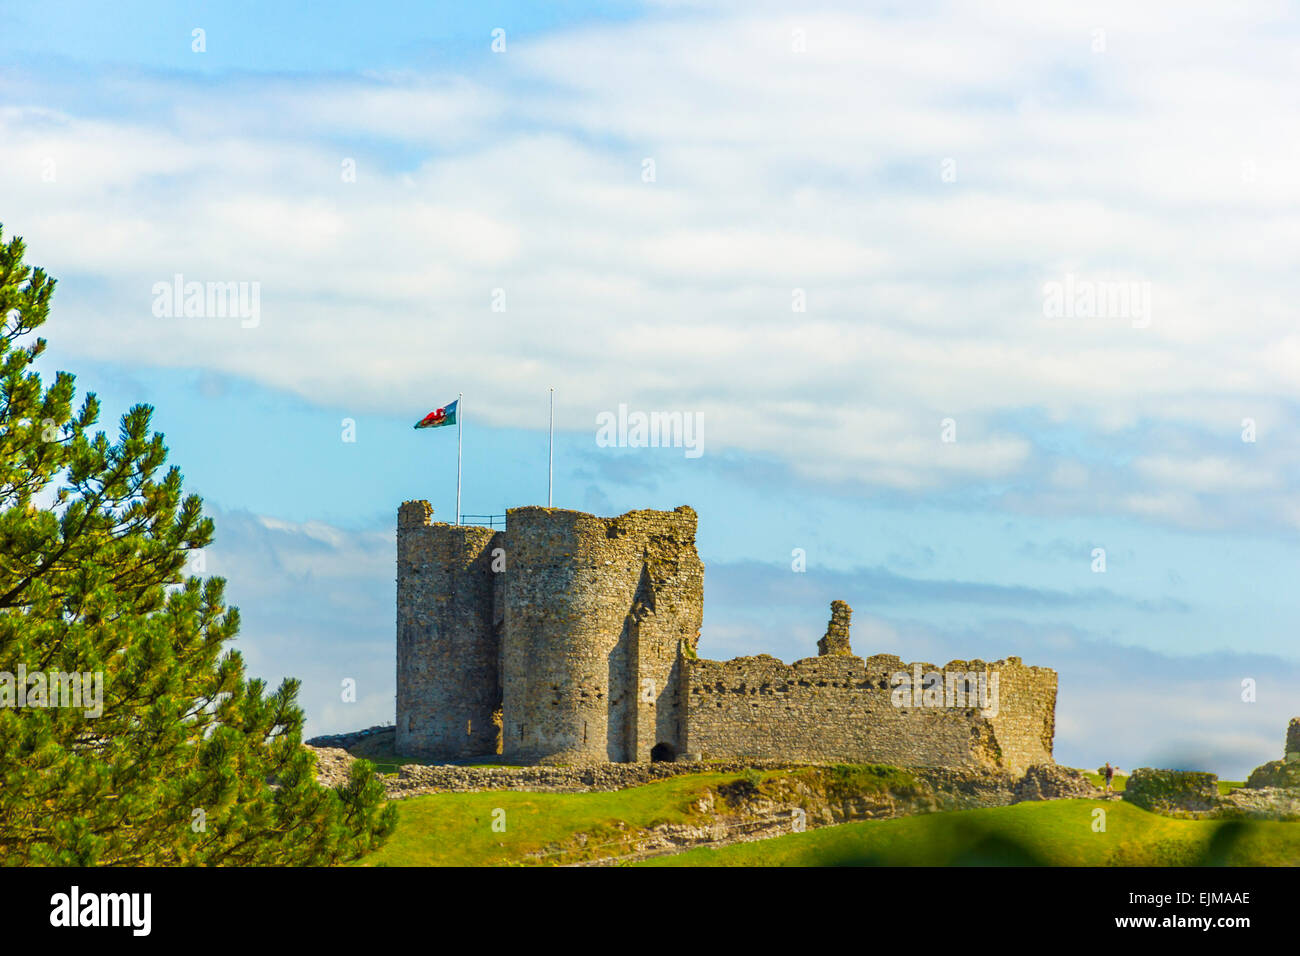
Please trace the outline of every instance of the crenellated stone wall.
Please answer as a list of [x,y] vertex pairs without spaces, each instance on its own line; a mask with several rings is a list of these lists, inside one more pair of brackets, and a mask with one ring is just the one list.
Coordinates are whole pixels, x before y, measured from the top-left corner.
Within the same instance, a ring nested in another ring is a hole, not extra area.
[[[809,763],[883,763],[898,766],[934,766],[996,768],[1019,774],[1034,764],[1051,763],[1057,675],[1049,669],[1024,666],[1017,657],[991,663],[954,661],[941,669],[929,664],[909,664],[890,654],[861,658],[846,654],[832,653],[787,665],[767,654],[724,662],[696,660],[686,662],[687,715],[685,748],[709,758],[776,758]],[[978,697],[978,678],[964,701],[955,696],[926,704],[924,674],[982,674],[989,688],[996,674],[996,696]],[[920,670],[921,697],[896,682],[896,675],[906,674],[911,682]],[[982,699],[997,707],[980,708]]]

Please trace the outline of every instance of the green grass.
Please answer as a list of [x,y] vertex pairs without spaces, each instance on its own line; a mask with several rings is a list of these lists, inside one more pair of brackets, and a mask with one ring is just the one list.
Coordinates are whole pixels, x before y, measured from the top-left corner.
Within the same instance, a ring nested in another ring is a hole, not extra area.
[[888,791],[897,794],[916,793],[920,791],[920,785],[915,776],[906,770],[886,765],[869,764],[865,765],[851,765],[841,764],[820,768],[812,768],[796,771],[794,775],[807,778],[817,775],[825,776],[827,783],[826,790],[828,798],[834,800],[847,800],[863,794],[874,794]]
[[[1112,789],[1117,792],[1125,790],[1127,775],[1115,774],[1112,781]],[[1095,786],[1104,788],[1104,776],[1098,773],[1085,771],[1084,774]]]
[[[704,790],[738,779],[736,774],[705,774],[685,775],[621,791],[604,793],[543,793],[512,791],[431,794],[400,801],[398,828],[383,848],[361,861],[363,865],[418,866],[443,865],[498,865],[525,862],[530,853],[563,849],[540,862],[569,862],[629,852],[627,831],[668,823],[683,823],[706,819],[691,807]],[[505,810],[505,832],[493,832],[493,810]],[[585,845],[575,844],[575,834],[587,834]]]
[[1025,803],[1010,806],[854,823],[714,849],[699,849],[647,861],[647,865],[674,866],[946,865],[1183,866],[1198,864],[1300,866],[1300,824],[1268,821],[1232,822],[1170,819],[1119,801],[1106,801],[1106,831],[1093,831],[1095,800],[1069,800]]
[[[1300,822],[1180,820],[1154,814],[1119,800],[1072,800],[1024,803],[1011,806],[860,822],[714,849],[701,849],[649,861],[654,865],[819,865],[871,862],[885,865],[1042,864],[1080,866],[1127,865],[1194,865],[1207,859],[1216,864],[1300,865]],[[737,773],[701,772],[610,793],[542,793],[518,791],[431,794],[399,801],[399,827],[383,848],[360,862],[365,866],[465,866],[569,863],[627,855],[647,829],[662,823],[712,824],[714,817],[695,806],[706,789],[712,793],[716,808],[752,797],[756,789],[781,804],[808,785],[834,799],[886,791],[904,795],[917,786],[912,775],[896,768],[862,766]],[[1094,809],[1106,811],[1106,832],[1093,832]],[[505,832],[493,831],[494,810],[504,810]]]

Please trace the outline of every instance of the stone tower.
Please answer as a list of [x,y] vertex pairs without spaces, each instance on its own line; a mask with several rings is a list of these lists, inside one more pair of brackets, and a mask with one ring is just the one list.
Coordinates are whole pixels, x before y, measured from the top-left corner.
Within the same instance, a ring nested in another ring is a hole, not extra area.
[[695,550],[696,513],[684,506],[672,512],[636,511],[611,519],[557,509],[522,507],[507,512],[507,568],[504,590],[503,713],[503,755],[512,760],[549,762],[632,761],[674,756],[681,744],[677,673],[679,644],[693,654],[702,621],[703,566]]
[[696,515],[688,506],[666,511],[634,511],[613,519],[540,506],[509,509],[505,531],[433,523],[427,501],[403,503],[398,522],[397,749],[401,753],[441,760],[497,753],[497,730],[492,717],[500,707],[500,753],[509,761],[573,763],[670,759],[682,748],[683,716],[679,690],[680,654],[694,655],[702,621],[703,566],[695,549]]
[[399,508],[397,536],[397,708],[396,745],[399,753],[422,757],[459,758],[495,752],[497,731],[492,720],[501,700],[499,676],[499,634],[493,616],[492,544],[497,535],[487,528],[431,522],[432,510],[426,501],[407,501]]

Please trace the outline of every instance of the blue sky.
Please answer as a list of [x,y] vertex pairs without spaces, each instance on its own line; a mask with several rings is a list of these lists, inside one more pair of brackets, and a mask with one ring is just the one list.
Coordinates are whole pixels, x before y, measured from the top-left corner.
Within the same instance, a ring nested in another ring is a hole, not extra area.
[[[40,7],[4,3],[9,27],[5,53],[10,61],[41,65],[55,59],[90,67],[125,67],[191,73],[197,69],[219,74],[225,71],[330,73],[468,63],[488,50],[482,39],[498,27],[523,40],[572,25],[631,20],[643,10],[643,3],[577,3],[565,0],[540,4],[485,0],[473,3],[433,2],[379,3],[362,8],[339,0],[307,4],[269,4],[248,0],[221,3],[197,2],[158,3],[151,0],[128,0],[107,11],[74,0],[53,0]],[[203,61],[194,61],[188,36],[195,27],[205,30],[211,44]]]
[[[1050,13],[1026,2],[980,13],[960,7],[744,4],[371,4],[128,4],[100,12],[60,3],[8,9],[0,50],[0,220],[59,281],[45,371],[66,367],[106,402],[105,424],[135,401],[152,403],[175,460],[218,520],[206,570],[226,576],[245,621],[239,644],[261,676],[300,675],[311,732],[330,732],[392,719],[393,523],[400,500],[427,497],[442,518],[455,512],[455,434],[410,429],[423,413],[465,392],[465,512],[490,513],[545,499],[547,387],[556,387],[556,505],[604,513],[688,503],[698,510],[706,579],[705,654],[811,655],[835,597],[855,607],[854,648],[928,661],[1016,655],[1060,671],[1057,759],[1075,766],[1196,766],[1234,777],[1279,754],[1285,720],[1300,711],[1296,589],[1298,336],[1292,318],[1300,140],[1278,117],[1296,115],[1297,24],[1271,5],[1206,10],[1169,45],[1161,21],[1185,6],[1102,4],[1083,13]],[[699,416],[705,454],[688,459],[679,448],[602,448],[595,440],[595,416],[623,405]],[[259,320],[154,315],[152,287],[180,273],[189,280],[258,283]],[[1052,316],[1045,307],[1046,283],[1145,289],[1150,313]],[[358,703],[338,700],[341,678],[358,679]],[[206,53],[191,51],[193,28],[206,30]],[[1240,700],[1244,679],[1257,680],[1257,701]],[[790,569],[794,548],[807,552],[807,572]],[[1106,572],[1093,572],[1093,548],[1106,549]]]

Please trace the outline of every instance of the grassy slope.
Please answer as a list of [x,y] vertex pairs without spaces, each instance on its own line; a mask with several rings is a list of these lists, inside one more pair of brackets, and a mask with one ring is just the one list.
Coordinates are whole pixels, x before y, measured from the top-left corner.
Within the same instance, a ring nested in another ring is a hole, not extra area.
[[[497,865],[522,861],[527,855],[561,843],[570,844],[577,833],[589,835],[585,849],[574,848],[550,858],[551,862],[572,862],[597,856],[614,856],[629,851],[622,845],[627,829],[653,826],[659,823],[685,823],[691,820],[690,806],[704,790],[737,777],[733,774],[691,774],[617,792],[564,794],[511,791],[435,794],[407,799],[400,803],[398,828],[383,848],[362,862],[371,865],[417,866],[434,865]],[[493,810],[505,809],[505,832],[492,832]]]
[[1078,866],[1121,865],[1300,865],[1300,823],[1258,822],[1227,826],[1215,821],[1177,820],[1156,815],[1119,801],[1106,801],[1106,832],[1092,831],[1094,800],[1069,800],[1025,803],[1010,806],[849,824],[751,843],[697,850],[649,861],[649,865],[716,866],[799,866],[837,864],[926,865],[1034,864]]
[[[1118,801],[1073,800],[1041,803],[859,823],[713,850],[699,850],[654,861],[661,865],[811,865],[870,855],[878,862],[894,865],[976,862],[1043,862],[1061,865],[1184,865],[1195,862],[1220,825],[1216,822],[1167,819]],[[438,794],[406,799],[399,804],[399,826],[385,847],[363,860],[364,865],[422,866],[497,865],[527,862],[531,853],[551,851],[541,862],[560,863],[629,853],[628,832],[660,823],[708,822],[691,807],[703,791],[740,778],[735,774],[705,774],[679,777],[614,793],[551,794],[510,791]],[[1300,866],[1300,823],[1261,823],[1248,826],[1232,854],[1215,862]],[[1107,812],[1107,833],[1092,832],[1092,810],[1101,804]],[[493,809],[505,809],[506,832],[492,832]],[[579,846],[574,835],[586,833],[587,841]],[[854,781],[865,788],[872,780]],[[784,773],[763,774],[770,780]]]

